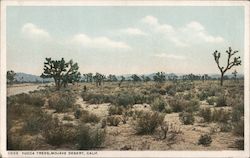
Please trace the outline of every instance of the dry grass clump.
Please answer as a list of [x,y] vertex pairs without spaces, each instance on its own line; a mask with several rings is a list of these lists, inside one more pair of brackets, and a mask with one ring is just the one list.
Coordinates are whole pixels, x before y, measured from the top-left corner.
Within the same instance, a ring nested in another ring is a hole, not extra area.
[[181,122],[185,125],[192,125],[193,124],[195,120],[194,115],[192,112],[182,112],[179,114],[179,118]]
[[71,95],[69,94],[71,93],[63,93],[59,94],[55,94],[49,97],[48,102],[49,107],[55,109],[57,113],[58,112],[66,112],[68,109],[73,107],[75,102],[75,97]]
[[108,111],[109,115],[122,115],[124,110],[124,108],[120,106],[115,106],[113,105],[109,107]]
[[96,115],[85,110],[82,110],[81,113],[81,118],[80,118],[82,122],[87,123],[98,123],[100,120],[100,118]]
[[208,146],[212,143],[212,139],[210,135],[208,134],[203,134],[205,135],[201,135],[198,141],[198,145]]
[[105,129],[102,129],[98,127],[93,128],[89,128],[91,127],[84,125],[82,125],[78,127],[77,135],[77,139],[76,144],[77,142],[77,148],[80,150],[91,150],[100,148],[103,143],[105,139],[105,135],[106,135]]
[[160,112],[166,112],[167,108],[167,102],[166,104],[165,100],[158,98],[154,100],[151,107],[152,109],[152,110]]
[[135,131],[136,129],[137,134],[152,134],[158,126],[160,126],[163,122],[165,116],[157,112],[145,111],[138,111],[140,112],[135,112],[134,120],[135,118],[134,126]]
[[109,116],[108,115],[107,120],[108,125],[113,126],[118,126],[121,121],[121,118],[117,116]]

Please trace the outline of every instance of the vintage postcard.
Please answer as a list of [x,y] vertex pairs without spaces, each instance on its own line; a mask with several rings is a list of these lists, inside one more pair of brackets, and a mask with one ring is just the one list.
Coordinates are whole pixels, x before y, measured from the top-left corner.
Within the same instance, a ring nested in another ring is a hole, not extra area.
[[1,0],[1,69],[0,144],[0,153],[3,158],[40,157],[249,157],[249,18],[249,1],[111,1],[97,1],[77,0],[73,1],[59,0],[50,1],[36,0]]

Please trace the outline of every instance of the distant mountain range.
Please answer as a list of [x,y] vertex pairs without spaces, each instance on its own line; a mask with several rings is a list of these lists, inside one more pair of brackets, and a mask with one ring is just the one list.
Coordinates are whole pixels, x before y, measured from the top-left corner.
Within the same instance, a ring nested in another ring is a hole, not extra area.
[[51,79],[44,79],[39,76],[29,74],[23,73],[16,73],[16,74],[15,78],[17,82],[49,82],[53,81],[52,77]]
[[[30,74],[22,73],[16,73],[16,76],[15,77],[17,82],[53,82],[54,80],[52,78],[48,79],[44,79],[39,76],[34,75]],[[186,74],[170,73],[166,73],[166,78],[169,78],[167,77],[175,75],[179,78],[183,75],[185,75]],[[126,74],[124,75],[117,75],[117,79],[120,80],[121,78],[121,76],[124,76],[126,79],[127,80],[131,78],[129,77],[133,74]],[[216,79],[220,78],[220,74],[208,74],[212,79]],[[141,76],[143,75],[147,77],[147,76],[152,79],[155,74],[156,73],[152,73],[148,74],[141,74],[137,76]],[[244,75],[242,74],[237,74],[237,77],[240,78],[244,77]],[[230,78],[234,77],[233,76],[232,74],[228,74],[230,75],[226,75]],[[199,75],[198,73],[197,75]]]

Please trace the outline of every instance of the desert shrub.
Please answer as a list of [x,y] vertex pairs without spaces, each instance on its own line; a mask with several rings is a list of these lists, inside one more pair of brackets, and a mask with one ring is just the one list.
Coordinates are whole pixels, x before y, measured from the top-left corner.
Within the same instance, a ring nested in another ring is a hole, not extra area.
[[123,108],[119,106],[115,106],[114,105],[110,106],[108,110],[110,116],[111,115],[122,115],[123,112]]
[[232,125],[229,123],[220,123],[219,126],[221,132],[230,132],[232,129]]
[[240,120],[239,122],[235,123],[233,128],[233,132],[235,135],[244,137],[244,120]]
[[206,134],[202,135],[201,135],[198,141],[198,145],[208,146],[212,143],[212,139],[210,135]]
[[231,115],[232,114],[228,111],[221,109],[218,110],[216,109],[215,108],[212,114],[212,120],[215,122],[227,123],[230,119]]
[[193,99],[189,101],[187,106],[185,107],[185,111],[189,112],[193,112],[198,111],[200,107],[199,102],[198,100]]
[[94,93],[82,92],[81,97],[82,95],[83,100],[86,101],[91,104],[97,104],[108,103],[112,103],[115,98],[113,95],[109,95]]
[[206,91],[202,90],[199,94],[198,92],[198,97],[201,101],[207,99],[208,97],[208,95]]
[[152,110],[160,112],[164,112],[166,108],[167,104],[166,103],[163,99],[158,99],[160,98],[156,99],[155,99],[152,104],[151,109],[152,107]]
[[52,119],[50,115],[44,113],[40,110],[37,111],[32,113],[26,117],[25,116],[24,125],[23,127],[25,131],[30,132],[38,132],[43,129],[45,123],[51,120]]
[[185,94],[184,93],[183,98],[186,100],[191,100],[192,96],[193,95],[189,92]]
[[241,120],[241,119],[244,114],[244,104],[239,104],[241,105],[234,106],[232,110],[232,120],[233,122],[237,122]]
[[209,122],[212,121],[212,113],[211,109],[207,107],[208,108],[202,108],[199,113],[202,118],[203,116],[203,118],[205,122]]
[[64,115],[63,118],[63,120],[69,121],[73,121],[73,118],[67,115]]
[[82,113],[80,109],[76,109],[74,113],[75,118],[78,119],[82,116]]
[[7,139],[7,150],[38,150],[37,147],[38,146],[40,145],[39,139],[36,137],[31,137],[26,135],[12,134],[8,134]]
[[214,105],[214,104],[216,101],[217,100],[213,97],[209,97],[211,98],[207,98],[207,101],[209,105]]
[[73,106],[75,102],[75,98],[71,96],[68,94],[62,94],[60,95],[54,95],[50,97],[48,101],[49,107],[53,108],[57,111],[55,112],[63,112],[67,111],[67,109],[72,107]]
[[179,114],[179,118],[181,122],[185,125],[189,125],[194,123],[195,119],[193,113],[187,112],[182,112]]
[[158,126],[162,124],[164,119],[164,115],[160,114],[157,112],[144,111],[140,111],[135,113],[135,117],[134,128],[138,134],[152,134]]
[[147,102],[147,95],[141,94],[143,93],[132,93],[134,100],[134,104],[142,104]]
[[92,113],[87,112],[89,111],[83,110],[82,113],[81,117],[81,121],[87,123],[98,123],[100,120],[100,118],[96,115]]
[[11,103],[26,104],[35,106],[40,107],[44,105],[45,101],[46,100],[44,100],[42,95],[36,94],[35,93],[31,94],[22,93],[17,95],[9,97],[8,98],[8,99]]
[[96,128],[92,129],[89,127],[85,125],[83,125],[79,127],[77,137],[77,146],[79,150],[87,150],[99,148],[103,143],[105,139],[105,130],[104,130],[100,128]]
[[118,126],[121,120],[120,117],[114,116],[108,116],[107,119],[107,123],[111,126]]
[[240,139],[236,139],[234,142],[234,145],[237,149],[242,150],[244,150],[244,138],[238,138]]
[[162,88],[153,88],[150,90],[150,94],[156,94],[165,95],[166,94],[166,90]]
[[67,143],[67,144],[75,141],[76,137],[76,132],[74,128],[61,125],[60,125],[58,120],[57,119],[53,119],[53,120],[47,123],[46,126],[43,131],[43,137],[44,137],[46,142],[51,145],[56,146],[58,146],[62,144]]
[[171,84],[167,85],[166,84],[165,88],[168,95],[174,96],[176,93],[176,89],[175,85]]
[[135,103],[135,101],[133,95],[126,93],[122,93],[118,95],[116,99],[116,104],[122,106],[126,107],[130,105],[134,105]]
[[219,107],[226,106],[226,97],[224,95],[220,95],[216,100],[216,106]]
[[174,112],[180,112],[184,111],[188,104],[188,101],[181,99],[171,99],[170,101],[169,99],[169,104],[171,108],[173,111]]

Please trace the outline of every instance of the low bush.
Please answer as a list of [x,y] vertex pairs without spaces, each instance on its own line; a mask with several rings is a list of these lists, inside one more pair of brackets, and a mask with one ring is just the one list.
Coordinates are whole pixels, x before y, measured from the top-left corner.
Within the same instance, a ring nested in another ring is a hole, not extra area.
[[241,105],[234,106],[232,110],[232,121],[235,122],[239,122],[244,115],[244,104],[239,104]]
[[211,98],[207,98],[207,103],[210,105],[214,105],[216,103],[216,99],[213,97],[209,97]]
[[212,113],[211,109],[207,107],[208,108],[202,108],[199,113],[200,116],[203,117],[204,121],[207,122],[211,122],[212,120]]
[[151,107],[152,109],[152,110],[160,112],[164,112],[166,110],[166,106],[167,106],[166,102],[162,99],[157,98],[157,99],[154,100]]
[[163,123],[164,119],[164,115],[157,113],[159,112],[142,111],[138,111],[140,112],[135,112],[135,116],[134,117],[135,121],[133,125],[134,125],[134,128],[138,134],[152,134],[158,126],[159,126]]
[[118,126],[121,120],[120,117],[116,116],[108,116],[107,119],[107,123],[111,126]]
[[54,146],[58,146],[65,143],[69,144],[70,143],[74,143],[76,139],[76,134],[77,134],[75,129],[74,128],[61,125],[59,123],[57,119],[53,119],[53,120],[47,123],[45,128],[43,130],[43,136],[45,139],[45,141],[49,144]]
[[174,112],[181,112],[185,110],[188,104],[188,101],[181,99],[175,98],[177,99],[173,99],[169,100],[169,104],[171,108],[173,111]]
[[85,125],[81,125],[78,130],[77,141],[77,146],[79,150],[88,150],[100,148],[103,143],[105,139],[105,134],[106,134],[104,129],[98,128],[91,129],[91,128]]
[[75,118],[78,119],[82,116],[82,113],[80,109],[76,109],[74,113]]
[[189,101],[187,106],[185,107],[185,111],[189,112],[193,112],[198,111],[200,107],[199,102],[198,100],[194,99],[193,99]]
[[68,110],[69,108],[73,107],[73,106],[75,102],[75,98],[71,96],[68,94],[62,94],[60,95],[54,95],[50,97],[48,101],[49,107],[53,108],[57,111],[55,112],[64,112]]
[[116,99],[116,105],[117,105],[121,106],[126,107],[130,105],[134,105],[135,103],[135,101],[133,95],[132,95],[128,93],[122,93],[118,95]]
[[192,125],[194,123],[195,119],[193,113],[187,112],[182,112],[179,114],[179,118],[181,122],[185,125],[190,125],[191,124]]
[[244,137],[244,120],[240,120],[239,122],[235,123],[233,128],[233,132],[236,136],[240,136]]
[[98,104],[107,103],[111,103],[115,100],[115,96],[111,95],[109,95],[94,93],[82,92],[81,97],[82,95],[83,100],[86,101],[91,104]]
[[122,115],[123,112],[123,108],[119,106],[115,106],[114,105],[110,106],[108,110],[110,116],[111,115]]
[[226,97],[224,95],[220,95],[216,100],[216,106],[219,107],[226,106]]
[[201,135],[198,141],[198,145],[208,146],[212,143],[212,139],[210,135],[206,134],[202,135]]
[[228,111],[222,109],[216,110],[218,109],[214,109],[212,116],[212,121],[217,122],[226,123],[230,120],[231,116],[231,113]]
[[236,139],[234,142],[234,145],[237,149],[242,150],[244,150],[244,138],[238,138],[240,139]]
[[44,124],[52,119],[50,115],[44,113],[40,110],[37,111],[32,113],[26,117],[25,117],[24,121],[24,125],[23,127],[25,131],[30,132],[38,132],[42,130],[43,130]]
[[45,102],[45,100],[44,100],[42,95],[40,94],[35,94],[37,93],[30,94],[23,93],[13,96],[7,98],[8,101],[12,104],[18,103],[19,104],[26,104],[39,107],[43,106]]
[[87,123],[98,123],[100,120],[100,118],[96,115],[92,113],[87,112],[89,111],[83,110],[82,113],[81,117],[81,121]]

